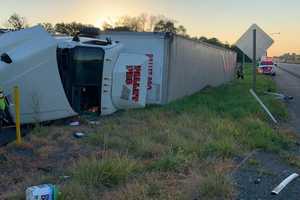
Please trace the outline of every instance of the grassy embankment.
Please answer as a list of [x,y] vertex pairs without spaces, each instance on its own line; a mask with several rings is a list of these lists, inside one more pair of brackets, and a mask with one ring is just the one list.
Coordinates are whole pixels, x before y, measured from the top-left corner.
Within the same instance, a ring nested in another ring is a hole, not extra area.
[[[194,198],[207,199],[231,199],[236,194],[229,174],[234,169],[236,164],[233,159],[237,157],[241,158],[256,149],[275,152],[283,152],[291,143],[289,138],[272,127],[265,114],[249,92],[251,84],[250,68],[246,67],[246,80],[236,80],[226,85],[216,88],[210,88],[192,96],[163,107],[150,107],[146,109],[125,111],[118,113],[113,116],[100,119],[100,125],[87,125],[88,136],[84,139],[78,141],[79,145],[93,149],[89,156],[83,156],[75,159],[73,164],[65,169],[65,174],[71,176],[68,180],[58,183],[62,192],[60,200],[75,199],[190,199]],[[276,90],[275,85],[269,76],[258,76],[257,84],[258,92],[266,104],[277,118],[284,119],[288,116],[283,104],[262,93],[268,89]],[[39,137],[48,138],[44,134],[37,134],[33,137]],[[46,131],[42,129],[38,131]]]

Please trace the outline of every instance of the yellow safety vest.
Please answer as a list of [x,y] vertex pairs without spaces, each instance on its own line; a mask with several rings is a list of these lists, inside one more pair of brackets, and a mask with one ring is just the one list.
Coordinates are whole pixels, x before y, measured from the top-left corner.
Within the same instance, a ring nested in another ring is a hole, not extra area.
[[5,111],[6,107],[6,103],[5,98],[0,98],[0,110]]

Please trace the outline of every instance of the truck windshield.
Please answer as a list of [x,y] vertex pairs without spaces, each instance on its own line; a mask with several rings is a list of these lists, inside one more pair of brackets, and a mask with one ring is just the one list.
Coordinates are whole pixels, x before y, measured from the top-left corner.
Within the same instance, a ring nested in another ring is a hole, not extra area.
[[75,111],[79,113],[88,112],[100,113],[101,111],[100,107],[101,103],[101,94],[102,78],[103,66],[104,52],[102,48],[90,47],[76,47],[73,49],[58,49],[58,61],[59,69],[61,77],[65,92],[72,107]]
[[98,48],[82,47],[78,47],[74,49],[73,60],[75,72],[75,81],[77,85],[82,85],[87,86],[89,85],[94,86],[98,86],[101,81],[102,77],[98,75],[102,75],[103,52]]

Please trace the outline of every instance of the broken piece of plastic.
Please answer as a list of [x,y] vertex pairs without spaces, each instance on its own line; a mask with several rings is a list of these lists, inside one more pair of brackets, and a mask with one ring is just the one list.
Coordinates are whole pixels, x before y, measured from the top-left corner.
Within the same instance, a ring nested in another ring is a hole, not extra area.
[[75,138],[81,138],[85,136],[85,134],[81,132],[77,132],[73,134]]
[[101,123],[98,121],[89,121],[89,124],[94,125],[99,125]]
[[262,101],[257,95],[253,89],[250,89],[250,92],[258,102],[265,111],[269,116],[275,124],[278,124],[278,122],[269,110]]
[[295,98],[293,96],[289,96],[284,94],[271,92],[265,92],[265,94],[272,95],[276,97],[277,99],[281,99],[287,101],[292,100]]
[[80,122],[79,121],[76,121],[72,122],[68,125],[73,126],[79,126],[80,124]]
[[271,193],[273,195],[277,195],[290,183],[294,180],[299,177],[299,174],[295,173],[291,175],[281,182]]

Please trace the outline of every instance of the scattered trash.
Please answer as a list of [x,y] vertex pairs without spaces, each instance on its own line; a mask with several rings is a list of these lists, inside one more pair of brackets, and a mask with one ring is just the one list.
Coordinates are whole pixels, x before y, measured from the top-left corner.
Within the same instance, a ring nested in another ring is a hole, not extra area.
[[275,124],[278,124],[278,122],[269,110],[264,104],[254,91],[253,89],[250,89],[250,92],[255,98],[257,100],[261,106],[266,112]]
[[46,173],[49,173],[53,170],[52,167],[38,167],[37,169],[40,171],[42,171]]
[[74,137],[79,139],[80,138],[84,137],[85,135],[85,134],[81,132],[77,132],[73,134]]
[[98,121],[89,121],[89,124],[92,125],[99,125],[101,123]]
[[272,95],[276,97],[276,99],[280,99],[285,101],[289,101],[294,99],[294,97],[293,96],[289,96],[284,94],[271,92],[265,92],[265,94]]
[[59,178],[63,180],[67,180],[71,178],[71,176],[60,176]]
[[261,182],[261,178],[257,178],[254,182],[254,184],[260,184]]
[[58,198],[58,191],[57,187],[51,184],[45,184],[43,185],[35,186],[27,188],[26,191],[26,200],[57,200]]
[[76,122],[72,122],[68,125],[73,126],[79,126],[80,124],[80,122],[78,121],[74,121]]
[[295,173],[291,175],[281,182],[271,193],[273,195],[277,195],[290,183],[295,179],[299,177],[299,174]]

